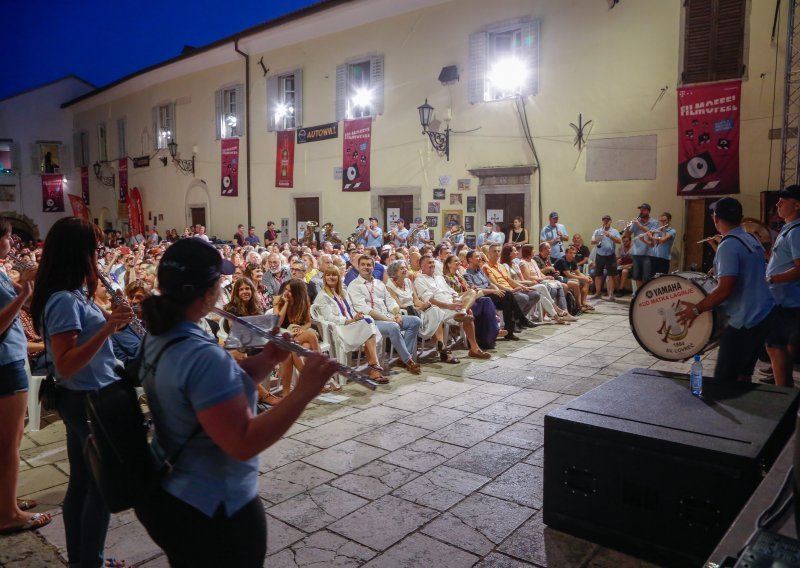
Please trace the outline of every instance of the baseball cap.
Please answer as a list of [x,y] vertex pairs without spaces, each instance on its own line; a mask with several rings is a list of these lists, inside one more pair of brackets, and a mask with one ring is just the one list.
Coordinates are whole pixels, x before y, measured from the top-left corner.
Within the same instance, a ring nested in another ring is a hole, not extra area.
[[609,215],[607,214],[602,217],[602,220],[610,220],[613,218]]
[[452,220],[448,222],[447,226],[450,227],[456,226],[459,224],[455,221]]
[[737,200],[731,197],[724,197],[709,206],[709,209],[715,213],[717,217],[726,221],[734,223],[740,223],[743,214],[741,203]]
[[560,217],[558,216],[560,215],[556,212],[554,211],[550,213],[549,218],[551,219]]
[[800,185],[791,185],[778,192],[778,196],[782,198],[788,198],[793,199],[800,200]]
[[422,218],[420,217],[415,217],[414,219],[414,223],[418,223],[422,222]]
[[397,221],[395,222],[400,222],[405,223],[405,220],[403,218],[399,218],[395,220]]
[[378,219],[374,217],[369,217],[369,220],[371,221],[375,220],[376,222]]
[[130,248],[126,246],[122,246],[121,248],[120,246],[120,253],[123,255],[127,255],[131,254],[131,250]]
[[222,275],[234,274],[235,268],[231,262],[222,258],[216,248],[201,239],[181,239],[168,248],[161,260],[158,270],[158,277],[159,287],[165,295],[180,295],[190,293],[196,289],[201,291],[207,289]]
[[641,209],[645,209],[650,210],[652,209],[649,203],[642,203],[638,208]]

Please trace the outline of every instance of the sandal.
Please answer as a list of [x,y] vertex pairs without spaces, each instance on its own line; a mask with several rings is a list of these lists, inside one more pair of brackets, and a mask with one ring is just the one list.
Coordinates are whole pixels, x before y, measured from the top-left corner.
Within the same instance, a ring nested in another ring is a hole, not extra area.
[[460,360],[452,356],[451,352],[444,350],[439,351],[440,361],[451,364],[459,364]]
[[7,535],[30,530],[37,530],[49,524],[52,520],[51,514],[45,513],[36,513],[31,517],[29,518],[27,522],[20,526],[0,530],[0,535]]
[[118,560],[114,558],[105,558],[104,568],[126,568],[126,562],[123,560]]
[[38,504],[35,500],[31,499],[26,499],[24,500],[20,499],[16,500],[18,508],[22,511],[27,511],[32,509],[38,506]]
[[377,366],[369,365],[368,368],[369,369],[368,374],[369,379],[373,381],[378,384],[389,384],[389,379],[385,377],[382,373],[382,369]]

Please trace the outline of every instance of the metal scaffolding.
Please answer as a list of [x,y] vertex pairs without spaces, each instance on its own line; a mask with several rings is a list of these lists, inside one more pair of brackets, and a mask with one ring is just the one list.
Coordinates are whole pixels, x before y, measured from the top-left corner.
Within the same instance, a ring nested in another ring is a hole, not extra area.
[[784,93],[783,122],[781,134],[782,144],[781,158],[780,187],[800,183],[800,117],[800,17],[798,0],[790,0],[789,7],[786,47],[786,59]]

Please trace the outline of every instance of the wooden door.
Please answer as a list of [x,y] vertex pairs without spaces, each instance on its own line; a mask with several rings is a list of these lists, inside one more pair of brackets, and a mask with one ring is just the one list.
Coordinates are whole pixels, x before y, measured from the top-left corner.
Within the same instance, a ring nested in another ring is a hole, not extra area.
[[502,211],[502,220],[498,221],[501,227],[501,231],[507,234],[509,230],[513,225],[512,221],[514,217],[519,216],[523,217],[523,228],[527,228],[530,232],[530,224],[529,220],[525,218],[524,194],[520,193],[512,194],[486,194],[485,199],[485,216],[486,222],[491,221],[494,215],[490,215],[489,211]]
[[304,223],[310,221],[320,223],[319,206],[319,198],[315,197],[310,197],[306,198],[295,198],[295,217],[296,223]]
[[397,211],[389,211],[390,209],[395,210],[399,210],[399,217],[404,219],[406,228],[413,222],[413,195],[399,195],[397,196],[386,196],[382,197],[382,226],[386,232],[389,230]]
[[694,199],[686,200],[686,227],[684,233],[684,258],[683,269],[707,272],[713,265],[714,252],[710,245],[704,243],[696,244],[701,240],[717,234],[708,206],[719,198],[711,198],[709,199]]
[[199,224],[205,227],[206,225],[206,211],[205,207],[190,207],[191,223],[193,227]]

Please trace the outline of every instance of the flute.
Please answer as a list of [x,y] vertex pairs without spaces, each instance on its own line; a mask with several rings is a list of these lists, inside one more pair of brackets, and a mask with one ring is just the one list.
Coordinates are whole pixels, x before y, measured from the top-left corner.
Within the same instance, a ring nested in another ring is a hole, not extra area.
[[722,235],[718,234],[698,241],[697,242],[696,244],[700,244],[716,240],[720,238],[721,236]]
[[23,272],[34,269],[37,267],[36,263],[31,262],[23,260],[13,253],[9,252],[7,256],[12,262],[13,268],[19,272]]
[[[304,356],[310,356],[318,353],[308,349],[293,341],[287,340],[283,336],[261,328],[251,323],[220,308],[213,307],[212,311],[229,320],[235,322],[260,335],[266,338],[280,348]],[[338,363],[338,372],[353,381],[371,390],[376,390],[377,384],[365,374],[345,365]]]
[[[126,300],[121,292],[114,290],[110,282],[98,266],[97,274],[99,279],[111,298],[112,304],[116,306],[122,303],[126,303]],[[133,319],[129,324],[132,331],[141,339],[146,335],[147,331],[140,319],[134,315]]]

